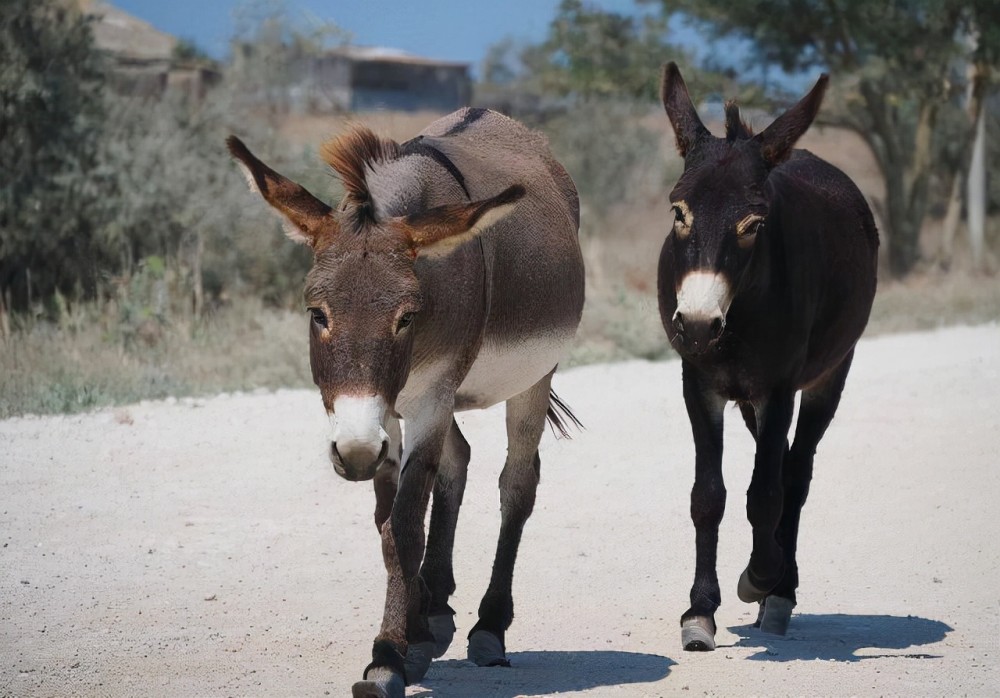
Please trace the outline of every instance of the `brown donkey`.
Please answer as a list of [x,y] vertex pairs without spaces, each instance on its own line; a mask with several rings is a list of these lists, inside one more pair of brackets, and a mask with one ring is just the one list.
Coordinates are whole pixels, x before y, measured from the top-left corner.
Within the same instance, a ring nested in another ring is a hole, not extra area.
[[[480,666],[506,665],[504,635],[513,618],[512,573],[523,527],[532,510],[540,471],[538,448],[547,415],[560,430],[562,416],[573,419],[550,390],[551,376],[575,335],[584,302],[584,269],[578,240],[579,208],[575,186],[563,167],[552,157],[544,138],[496,112],[467,108],[434,122],[417,137],[400,145],[361,127],[323,146],[322,155],[341,178],[347,194],[335,209],[263,164],[234,136],[227,141],[231,152],[246,171],[250,186],[285,218],[288,236],[313,248],[314,262],[304,289],[310,315],[310,354],[313,377],[334,424],[329,456],[338,475],[353,481],[374,479],[376,517],[388,579],[384,616],[364,678],[354,686],[354,696],[403,696],[405,684],[421,679],[433,657],[443,655],[456,629],[448,600],[454,589],[452,549],[471,451],[454,418],[455,411],[484,408],[506,400],[507,459],[499,480],[502,521],[491,580],[468,640],[468,657]],[[431,521],[425,547],[424,517],[433,492]],[[399,419],[405,420],[406,438],[402,440]]]

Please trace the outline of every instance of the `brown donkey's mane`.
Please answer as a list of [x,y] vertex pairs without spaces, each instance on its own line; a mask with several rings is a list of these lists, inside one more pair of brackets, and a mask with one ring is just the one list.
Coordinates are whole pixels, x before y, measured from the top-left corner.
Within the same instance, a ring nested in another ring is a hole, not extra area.
[[370,192],[366,180],[366,170],[370,165],[394,159],[400,155],[400,146],[393,140],[381,137],[366,127],[355,127],[350,131],[326,142],[321,148],[321,157],[336,171],[346,191],[345,210],[354,209],[354,221],[358,228],[373,217]]

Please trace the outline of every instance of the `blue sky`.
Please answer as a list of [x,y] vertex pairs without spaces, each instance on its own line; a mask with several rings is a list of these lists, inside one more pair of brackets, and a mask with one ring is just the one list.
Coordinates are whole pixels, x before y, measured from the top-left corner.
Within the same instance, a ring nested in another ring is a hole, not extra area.
[[[550,21],[554,16],[560,0],[288,0],[287,6],[293,19],[306,22],[313,18],[330,21],[351,32],[356,44],[387,46],[438,59],[466,61],[478,66],[488,46],[507,37],[538,41],[545,35]],[[111,3],[168,33],[192,40],[215,57],[224,57],[234,28],[233,11],[241,0],[110,0]],[[600,0],[591,4],[605,10],[626,13],[637,12],[633,0]]]
[[[476,75],[488,47],[508,37],[523,41],[540,41],[546,34],[561,0],[283,0],[293,22],[307,25],[313,21],[331,22],[351,33],[354,44],[390,47],[433,58],[469,62]],[[170,34],[191,40],[215,58],[225,58],[235,26],[234,9],[255,2],[246,0],[107,0],[113,4]],[[757,79],[762,78],[761,68],[753,63],[748,42],[731,40],[712,45],[682,22],[672,20],[669,41],[690,50],[697,60],[713,53],[720,64],[733,66],[744,78]],[[633,14],[654,11],[655,4],[637,7],[635,0],[589,0],[588,4],[606,11]],[[817,75],[788,76],[772,68],[769,79],[796,93],[808,89]],[[259,2],[278,2],[282,0],[255,0]],[[663,55],[664,62],[676,56]]]

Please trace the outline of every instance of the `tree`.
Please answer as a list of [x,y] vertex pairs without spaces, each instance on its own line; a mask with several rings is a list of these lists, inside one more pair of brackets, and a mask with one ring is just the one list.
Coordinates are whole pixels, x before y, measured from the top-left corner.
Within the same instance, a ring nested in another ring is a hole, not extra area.
[[172,54],[172,60],[177,63],[198,63],[209,64],[213,62],[212,59],[204,49],[197,44],[194,40],[182,37],[178,40],[173,49]]
[[8,304],[21,309],[57,290],[68,294],[78,289],[92,293],[102,261],[93,242],[98,226],[93,223],[99,203],[99,182],[90,176],[97,160],[100,129],[105,113],[102,91],[104,63],[94,47],[88,20],[69,4],[45,0],[4,0],[0,10],[0,314]]
[[233,59],[227,70],[227,78],[237,102],[266,112],[275,127],[291,106],[292,91],[289,86],[302,85],[303,77],[311,72],[310,63],[332,47],[345,46],[351,42],[351,34],[334,23],[308,16],[305,21],[296,21],[289,15],[287,0],[246,0],[238,5],[235,11],[236,31],[231,43]]
[[662,19],[650,16],[639,18],[603,11],[580,0],[562,0],[545,41],[524,51],[521,59],[527,70],[537,78],[543,91],[563,96],[574,95],[584,99],[625,96],[637,99],[655,99],[658,77],[652,68],[663,62],[663,57],[669,50],[666,38],[667,26]]
[[597,228],[588,212],[600,219],[644,186],[662,187],[662,164],[657,135],[641,123],[656,102],[658,91],[658,68],[666,56],[677,57],[680,51],[668,44],[666,23],[656,16],[634,17],[604,10],[580,0],[561,0],[544,41],[534,44],[517,44],[508,39],[488,48],[482,69],[483,83],[478,87],[480,99],[541,128],[549,135],[554,152],[570,173],[577,186],[584,211],[584,230]]
[[[966,34],[971,53],[968,65],[968,94],[966,102],[969,129],[964,140],[968,161],[966,181],[969,241],[974,268],[981,268],[985,263],[983,252],[985,217],[988,201],[985,160],[986,150],[986,115],[985,98],[989,83],[995,78],[995,70],[1000,61],[1000,17],[993,2],[986,0],[977,0],[968,7]],[[955,173],[955,184],[960,183],[962,170]],[[953,185],[953,192],[959,187]]]
[[[297,269],[308,269],[308,256],[281,243],[281,234],[264,235],[222,141],[236,129],[260,143],[275,139],[252,100],[242,100],[248,85],[236,78],[202,96],[169,91],[156,97],[119,95],[105,89],[105,77],[112,66],[93,44],[89,19],[67,0],[0,0],[0,335],[4,332],[7,309],[21,311],[45,306],[56,311],[61,296],[71,301],[115,298],[120,311],[124,304],[165,320],[168,310],[198,317],[211,294],[254,293],[273,303],[286,303],[299,295]],[[267,28],[279,32],[276,41],[293,55],[316,50],[317,43],[334,31],[328,24],[304,34],[278,15],[271,13],[266,27],[249,26],[245,31],[263,34]],[[266,89],[285,87],[288,80],[267,82],[258,71],[251,77]],[[195,57],[198,52],[185,47],[178,55]],[[302,153],[290,154],[298,166]],[[269,68],[258,62],[247,68]]]
[[[951,184],[946,213],[942,226],[941,244],[937,261],[945,268],[949,268],[952,258],[952,248],[962,209],[962,187],[966,184],[967,225],[973,268],[981,268],[985,264],[984,247],[984,219],[988,201],[985,170],[986,96],[991,80],[991,54],[1000,49],[1000,36],[991,36],[990,32],[997,32],[997,26],[992,26],[987,18],[984,32],[980,31],[981,18],[972,12],[964,39],[969,52],[969,59],[965,67],[966,88],[960,115],[951,119],[949,124],[951,148],[947,152],[951,157],[945,161],[951,174]],[[996,56],[992,55],[992,62],[996,63]]]
[[870,146],[886,183],[886,201],[881,217],[887,232],[890,270],[896,275],[907,274],[919,259],[918,235],[926,212],[935,152],[939,110],[955,92],[954,58],[964,55],[959,37],[973,22],[992,40],[990,50],[981,42],[976,58],[996,65],[996,27],[1000,19],[988,0],[759,0],[737,4],[724,0],[660,0],[665,12],[681,11],[696,19],[717,36],[736,35],[752,39],[761,59],[790,70],[823,68],[832,71],[840,89],[841,100],[827,100],[826,121],[855,130]]

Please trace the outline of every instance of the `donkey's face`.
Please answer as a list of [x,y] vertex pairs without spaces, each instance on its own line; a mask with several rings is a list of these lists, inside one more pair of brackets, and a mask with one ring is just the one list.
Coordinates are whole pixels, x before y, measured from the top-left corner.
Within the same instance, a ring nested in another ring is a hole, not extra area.
[[370,201],[360,201],[345,178],[348,194],[341,209],[336,212],[300,186],[265,166],[234,136],[227,141],[231,152],[246,171],[249,185],[284,217],[288,236],[313,248],[314,264],[307,276],[304,295],[310,318],[310,358],[314,382],[318,385],[327,412],[336,417],[329,455],[337,473],[349,480],[370,480],[389,451],[386,421],[395,414],[395,402],[409,375],[412,351],[423,304],[422,289],[414,270],[416,256],[427,253],[446,254],[508,214],[525,191],[516,184],[492,199],[462,205],[444,206],[416,214],[377,220]]
[[356,233],[337,234],[328,246],[316,251],[313,267],[307,276],[304,297],[310,316],[310,360],[314,383],[319,387],[326,411],[336,417],[329,456],[338,474],[350,480],[370,479],[389,450],[389,438],[384,425],[408,376],[416,322],[422,305],[421,289],[413,269],[414,263],[410,247],[403,233],[389,226]]
[[779,117],[756,137],[741,119],[735,103],[726,104],[726,138],[713,137],[699,119],[676,65],[671,63],[664,67],[661,96],[675,133],[678,151],[685,160],[684,172],[669,196],[674,215],[672,235],[675,290],[678,306],[671,320],[674,337],[688,351],[700,354],[714,345],[725,329],[727,314],[756,248],[767,234],[768,206],[765,185],[771,169],[788,158],[796,141],[806,130],[818,111],[826,84],[825,75],[803,100]]
[[748,267],[757,239],[767,215],[767,203],[762,187],[766,172],[756,153],[718,138],[702,144],[698,158],[687,159],[684,173],[669,196],[674,216],[672,238],[677,300],[678,304],[672,323],[677,335],[689,350],[697,352],[706,350],[724,331],[727,313],[744,271]]

